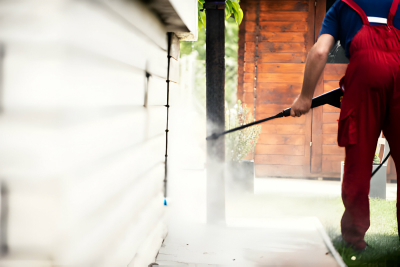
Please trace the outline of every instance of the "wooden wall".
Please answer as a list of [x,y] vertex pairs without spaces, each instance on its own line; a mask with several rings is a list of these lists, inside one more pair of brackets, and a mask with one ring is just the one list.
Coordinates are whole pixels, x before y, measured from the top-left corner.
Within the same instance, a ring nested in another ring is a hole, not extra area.
[[[300,92],[303,78],[304,64],[308,52],[317,39],[326,11],[326,0],[242,0],[242,5],[245,15],[239,30],[239,43],[238,96],[256,115],[256,119],[261,119],[275,114],[290,106],[295,98]],[[262,124],[262,132],[255,150],[254,157],[256,165],[256,176],[260,177],[271,176],[296,177],[327,177],[340,178],[341,163],[344,159],[344,149],[337,146],[337,133],[339,113],[339,109],[327,105],[312,110],[305,116],[298,118],[283,118]],[[339,80],[345,73],[347,64],[327,64],[315,90],[315,96],[339,87]],[[388,165],[388,179],[395,179],[395,169],[392,159]],[[245,159],[253,159],[252,154]]]
[[[243,71],[239,69],[239,79],[238,96],[255,114],[257,120],[277,113],[290,106],[296,96],[300,93],[303,76],[304,64],[308,51],[314,43],[314,16],[315,8],[314,1],[305,0],[291,1],[255,1],[243,1],[245,12],[244,20],[239,31],[239,47],[245,48],[239,51],[239,68],[243,64]],[[261,134],[255,150],[256,175],[260,177],[265,176],[304,176],[310,171],[311,114],[300,118],[284,118],[263,124]]]

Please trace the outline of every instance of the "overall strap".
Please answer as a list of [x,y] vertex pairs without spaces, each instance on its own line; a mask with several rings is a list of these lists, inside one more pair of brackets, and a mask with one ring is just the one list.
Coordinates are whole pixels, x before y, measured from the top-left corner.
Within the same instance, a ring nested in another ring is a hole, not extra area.
[[400,0],[393,0],[393,1],[388,17],[388,26],[393,26],[393,20],[395,16],[396,12],[398,8],[399,2]]
[[[369,25],[369,22],[367,17],[365,13],[361,8],[360,6],[356,4],[353,0],[341,0],[344,2],[349,5],[352,9],[358,13],[362,19],[364,25]],[[394,0],[398,2],[400,1],[400,0]]]

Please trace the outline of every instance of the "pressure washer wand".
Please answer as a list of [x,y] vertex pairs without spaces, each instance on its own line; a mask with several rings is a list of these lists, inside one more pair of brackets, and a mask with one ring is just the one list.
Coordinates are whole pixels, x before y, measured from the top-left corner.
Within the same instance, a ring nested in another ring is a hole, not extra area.
[[[342,95],[343,97],[343,92],[340,87],[331,91],[316,97],[312,99],[312,103],[311,108],[313,108],[328,104],[338,108],[340,108],[340,103]],[[220,136],[240,130],[244,129],[248,127],[268,121],[273,119],[290,116],[291,108],[288,108],[273,116],[256,121],[237,127],[223,132],[218,134],[215,133],[207,137],[206,140],[210,140],[219,138]]]

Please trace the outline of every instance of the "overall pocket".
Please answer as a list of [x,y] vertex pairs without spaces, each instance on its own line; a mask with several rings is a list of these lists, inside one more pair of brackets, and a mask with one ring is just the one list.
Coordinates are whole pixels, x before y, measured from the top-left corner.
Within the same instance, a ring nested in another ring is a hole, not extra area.
[[352,145],[357,144],[357,122],[356,113],[355,109],[350,109],[348,110],[342,110],[340,114],[338,129],[338,145],[341,147],[345,147],[349,145]]

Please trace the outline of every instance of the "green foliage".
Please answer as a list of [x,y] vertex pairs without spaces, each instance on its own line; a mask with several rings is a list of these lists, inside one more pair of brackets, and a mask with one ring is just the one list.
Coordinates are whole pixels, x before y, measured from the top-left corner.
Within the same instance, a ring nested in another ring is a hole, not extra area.
[[[243,17],[243,12],[239,4],[240,0],[226,0],[225,13],[225,18],[226,20],[230,18],[233,15],[237,25],[240,25],[242,21]],[[205,14],[204,10],[202,11],[205,0],[198,0],[198,23],[199,29],[204,28],[202,27],[206,28],[206,23]]]
[[[255,146],[258,140],[259,135],[261,131],[261,125],[256,125],[225,135],[226,155],[226,159],[230,161],[239,161],[243,159]],[[225,129],[227,130],[241,126],[249,123],[254,121],[252,114],[249,111],[245,104],[243,106],[239,99],[234,108],[230,109],[226,107],[225,110]]]

